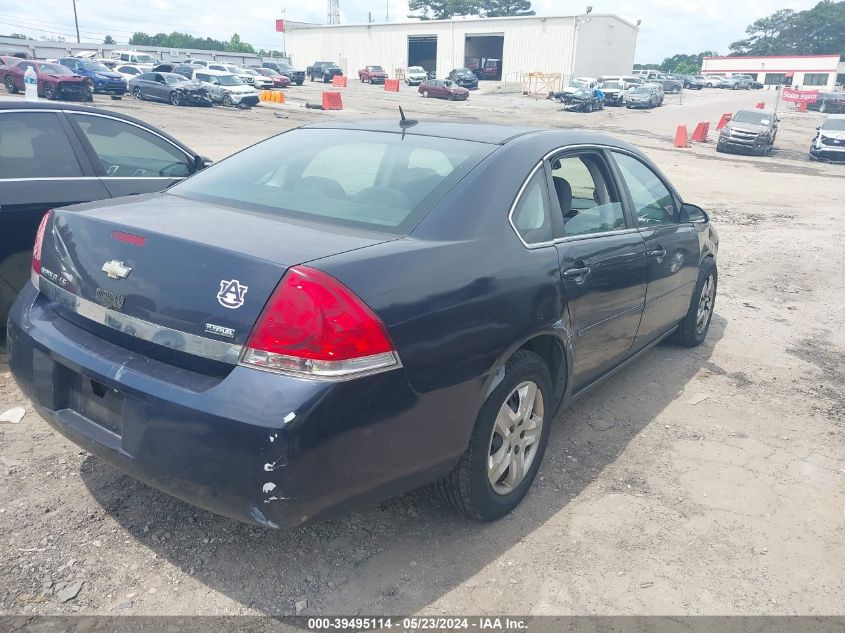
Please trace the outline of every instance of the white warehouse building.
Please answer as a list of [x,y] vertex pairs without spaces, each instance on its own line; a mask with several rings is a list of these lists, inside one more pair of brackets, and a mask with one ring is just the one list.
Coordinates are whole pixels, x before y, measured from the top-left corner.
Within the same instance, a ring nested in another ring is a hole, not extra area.
[[356,25],[317,25],[287,21],[285,27],[286,48],[294,66],[304,68],[316,61],[334,61],[341,67],[346,75],[354,75],[366,65],[380,65],[393,77],[395,70],[419,65],[441,77],[458,67],[479,68],[486,60],[498,60],[501,65],[501,80],[506,81],[521,81],[523,75],[530,72],[559,73],[564,77],[627,74],[632,71],[638,31],[637,26],[614,15],[587,15],[550,17],[458,18],[454,19]]

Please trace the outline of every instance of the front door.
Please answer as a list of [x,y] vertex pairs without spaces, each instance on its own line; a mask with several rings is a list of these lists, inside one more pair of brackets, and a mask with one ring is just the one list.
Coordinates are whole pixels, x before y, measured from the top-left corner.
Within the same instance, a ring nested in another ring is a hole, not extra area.
[[597,149],[568,152],[552,158],[549,165],[557,211],[563,218],[563,233],[556,241],[562,280],[570,315],[575,365],[573,373],[576,391],[588,385],[627,357],[637,332],[645,299],[647,280],[647,267],[644,241],[625,216],[621,196],[604,153]]
[[644,312],[637,336],[637,348],[646,345],[678,323],[687,313],[698,274],[700,251],[697,228],[680,214],[680,202],[659,174],[639,158],[627,153],[611,152],[627,190],[640,233],[644,241],[648,258],[648,287]]

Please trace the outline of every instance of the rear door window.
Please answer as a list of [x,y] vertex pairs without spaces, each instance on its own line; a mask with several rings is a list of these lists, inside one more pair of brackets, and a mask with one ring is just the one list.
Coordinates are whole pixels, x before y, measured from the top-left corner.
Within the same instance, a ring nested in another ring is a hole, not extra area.
[[190,174],[192,160],[182,151],[168,141],[137,126],[129,123],[106,117],[74,113],[68,113],[90,144],[104,171],[106,176],[122,178],[172,178],[185,177]]
[[46,112],[0,112],[0,179],[27,178],[62,178],[83,176],[82,171],[71,144],[56,113]]
[[619,230],[626,228],[624,213],[620,198],[604,158],[597,152],[581,152],[554,158],[550,161],[555,192],[559,208],[562,216],[565,236],[581,235]]

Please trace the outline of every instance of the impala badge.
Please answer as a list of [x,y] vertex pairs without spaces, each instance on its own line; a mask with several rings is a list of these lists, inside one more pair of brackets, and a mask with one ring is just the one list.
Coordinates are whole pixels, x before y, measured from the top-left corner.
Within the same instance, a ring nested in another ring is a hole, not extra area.
[[244,302],[244,297],[248,289],[246,285],[241,285],[237,279],[231,280],[221,280],[217,297],[219,303],[225,308],[234,309],[241,307]]
[[109,278],[114,279],[125,279],[133,269],[124,265],[124,263],[116,260],[110,260],[103,265],[101,270],[106,273]]

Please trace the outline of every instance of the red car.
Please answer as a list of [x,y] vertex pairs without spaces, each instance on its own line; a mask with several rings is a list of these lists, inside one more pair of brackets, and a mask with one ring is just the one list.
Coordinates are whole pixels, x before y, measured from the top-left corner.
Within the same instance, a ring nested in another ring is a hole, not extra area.
[[433,97],[454,100],[466,100],[469,95],[469,90],[459,86],[450,80],[443,80],[429,79],[421,83],[417,91],[426,98]]
[[368,65],[363,69],[358,71],[359,78],[362,83],[367,82],[371,84],[376,83],[384,83],[388,76],[388,75],[381,66],[375,65]]
[[20,60],[8,65],[0,66],[0,76],[7,91],[12,94],[25,90],[24,75],[28,68],[33,68],[37,77],[37,95],[49,99],[78,99],[88,101],[93,101],[93,89],[89,79],[75,74],[69,69],[62,65],[41,61]]
[[291,81],[289,77],[283,75],[272,69],[263,67],[251,66],[252,69],[272,79],[274,83],[274,88],[286,88],[290,85]]

